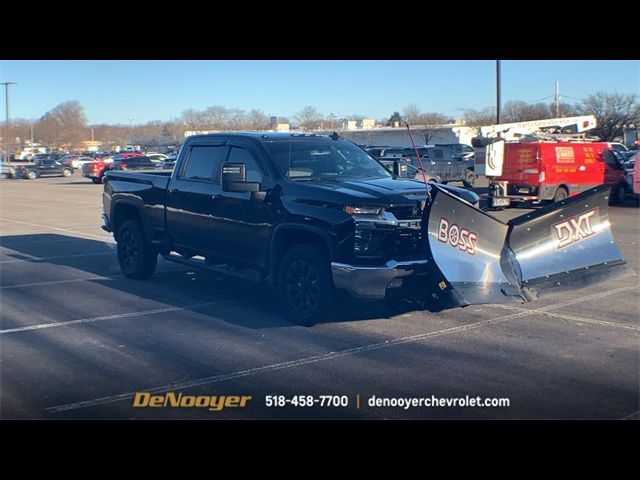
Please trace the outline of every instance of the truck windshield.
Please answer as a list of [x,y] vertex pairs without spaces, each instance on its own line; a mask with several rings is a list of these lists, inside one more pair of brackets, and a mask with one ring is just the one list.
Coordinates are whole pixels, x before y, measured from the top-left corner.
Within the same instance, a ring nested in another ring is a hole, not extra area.
[[366,152],[352,143],[342,140],[294,140],[284,142],[265,142],[264,146],[275,162],[281,174],[292,181],[307,181],[317,179],[345,178],[352,179],[362,179],[387,178],[392,176],[383,166],[376,161]]

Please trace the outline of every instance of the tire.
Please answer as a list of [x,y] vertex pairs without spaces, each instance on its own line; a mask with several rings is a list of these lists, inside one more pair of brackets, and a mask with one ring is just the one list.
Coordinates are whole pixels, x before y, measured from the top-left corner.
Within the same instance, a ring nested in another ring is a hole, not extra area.
[[123,223],[118,230],[117,239],[117,251],[119,264],[124,275],[132,279],[144,279],[149,277],[154,273],[157,262],[157,253],[147,242],[140,221],[134,220],[128,220]]
[[73,172],[72,171],[71,169],[65,168],[62,172],[62,176],[67,177],[71,176]]
[[624,184],[621,183],[612,189],[610,200],[610,205],[623,205],[626,201],[627,193]]
[[37,178],[37,172],[33,170],[30,170],[25,173],[24,178],[32,180]]
[[473,188],[477,178],[475,172],[469,171],[465,174],[465,179],[463,179],[463,185],[467,188]]
[[100,184],[101,182],[101,180],[99,178],[93,177],[91,179],[94,184]]
[[285,314],[297,324],[308,326],[327,320],[332,315],[335,292],[330,270],[330,261],[326,254],[313,245],[305,244],[295,246],[286,253],[280,265],[278,280],[278,291],[281,304]]
[[568,198],[568,192],[566,188],[564,187],[559,187],[556,191],[553,198],[553,202],[557,202],[565,200]]

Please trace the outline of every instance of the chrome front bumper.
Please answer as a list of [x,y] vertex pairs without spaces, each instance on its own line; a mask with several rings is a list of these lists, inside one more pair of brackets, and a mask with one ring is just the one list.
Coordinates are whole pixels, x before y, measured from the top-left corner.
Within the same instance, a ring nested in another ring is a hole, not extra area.
[[403,281],[395,282],[391,285],[392,281],[417,274],[419,270],[423,271],[429,260],[421,260],[401,262],[391,260],[382,266],[356,266],[334,262],[331,264],[333,280],[336,288],[345,290],[353,296],[358,298],[377,299],[385,298],[388,288],[402,288]]

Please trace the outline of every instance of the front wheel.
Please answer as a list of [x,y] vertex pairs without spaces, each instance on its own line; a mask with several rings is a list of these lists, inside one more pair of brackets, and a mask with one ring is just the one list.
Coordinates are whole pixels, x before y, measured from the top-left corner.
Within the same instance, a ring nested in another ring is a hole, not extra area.
[[101,182],[101,180],[99,178],[93,177],[91,179],[94,184],[100,184]]
[[117,238],[117,251],[120,267],[125,276],[134,279],[145,279],[152,275],[155,270],[157,262],[157,253],[146,241],[142,226],[140,222],[135,220],[124,221],[118,231]]
[[320,249],[312,245],[298,245],[289,250],[284,257],[279,269],[278,286],[280,300],[285,313],[295,322],[302,325],[312,325],[325,320],[331,316],[335,291],[330,270],[330,262],[328,256]]
[[568,198],[568,191],[563,187],[559,187],[556,191],[554,195],[553,202],[557,202],[565,200]]
[[64,177],[68,177],[72,175],[72,170],[67,168],[65,168],[64,170],[63,168],[62,174]]

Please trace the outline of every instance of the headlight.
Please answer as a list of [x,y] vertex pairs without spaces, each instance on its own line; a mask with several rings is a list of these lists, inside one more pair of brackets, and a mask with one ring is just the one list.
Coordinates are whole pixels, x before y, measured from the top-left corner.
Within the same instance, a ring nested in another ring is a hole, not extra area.
[[359,215],[380,216],[384,212],[384,208],[372,207],[363,207],[345,206],[344,209],[345,212],[350,215]]

